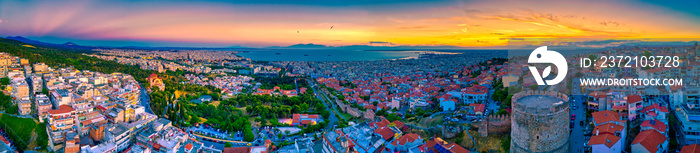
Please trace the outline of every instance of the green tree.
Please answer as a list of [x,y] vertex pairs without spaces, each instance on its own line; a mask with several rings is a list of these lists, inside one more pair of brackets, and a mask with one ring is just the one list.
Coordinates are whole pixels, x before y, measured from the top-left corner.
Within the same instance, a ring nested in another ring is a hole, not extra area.
[[260,121],[261,126],[266,126],[268,121],[269,120],[266,120],[264,119]]
[[10,79],[7,77],[2,77],[4,78],[0,78],[0,83],[3,85],[9,85],[10,83]]
[[501,109],[495,114],[498,115],[508,115],[509,114],[505,109]]
[[530,90],[537,90],[539,86],[535,84],[529,86]]
[[394,113],[389,114],[386,118],[388,118],[386,119],[392,122],[397,120],[401,120],[401,117],[400,117]]
[[279,123],[279,119],[277,117],[273,117],[270,121],[270,125],[273,126],[277,126]]
[[509,133],[508,135],[501,139],[501,146],[504,151],[505,152],[509,152],[510,146],[510,144],[511,138]]
[[200,122],[200,118],[195,114],[194,113],[191,117],[189,122],[192,124],[195,124]]
[[48,90],[45,86],[43,89],[42,87],[42,94],[47,95],[48,95]]
[[325,119],[328,119],[330,115],[330,112],[328,110],[324,110],[322,113],[322,117]]
[[249,142],[254,140],[254,135],[250,126],[246,127],[245,128],[244,137],[244,141],[248,141]]

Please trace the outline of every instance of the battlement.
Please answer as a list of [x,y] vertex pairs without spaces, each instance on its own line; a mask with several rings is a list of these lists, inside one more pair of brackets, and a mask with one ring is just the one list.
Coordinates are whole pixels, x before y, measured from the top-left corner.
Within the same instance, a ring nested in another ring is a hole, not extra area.
[[520,92],[512,96],[512,105],[513,111],[526,112],[533,114],[554,114],[568,109],[569,107],[568,96],[564,94],[558,92],[546,91],[535,91],[529,90],[527,91]]
[[485,119],[479,123],[478,123],[477,127],[479,128],[479,132],[482,137],[486,137],[490,134],[500,134],[507,133],[510,131],[511,127],[511,116],[509,115],[490,115],[486,117],[485,118]]
[[[557,92],[543,91],[524,91],[515,94],[512,98],[512,105],[513,109],[511,115],[511,151],[516,152],[568,152],[569,126],[569,107],[568,96]],[[496,120],[500,117],[492,117]]]

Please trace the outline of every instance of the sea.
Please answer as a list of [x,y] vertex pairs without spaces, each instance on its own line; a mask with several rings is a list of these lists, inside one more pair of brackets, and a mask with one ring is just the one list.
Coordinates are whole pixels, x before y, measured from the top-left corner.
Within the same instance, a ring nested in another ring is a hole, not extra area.
[[[237,50],[237,55],[259,61],[367,61],[380,60],[403,59],[413,59],[418,58],[420,54],[426,53],[437,54],[462,54],[473,50],[452,50],[442,51],[420,50],[392,50],[388,51],[380,50],[360,50],[338,49],[257,49],[253,50]],[[490,53],[494,51],[486,51]]]

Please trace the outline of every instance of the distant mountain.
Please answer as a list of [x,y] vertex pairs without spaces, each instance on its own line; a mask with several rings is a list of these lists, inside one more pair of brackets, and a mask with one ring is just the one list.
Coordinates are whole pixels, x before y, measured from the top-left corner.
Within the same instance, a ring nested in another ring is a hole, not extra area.
[[318,44],[309,43],[307,44],[296,44],[288,46],[274,46],[266,47],[264,48],[279,49],[315,49],[328,48],[331,46],[327,46]]
[[412,46],[408,45],[390,46],[380,46],[360,45],[351,45],[347,46],[339,46],[335,48],[347,49],[364,50],[370,51],[373,50],[400,51],[415,50],[441,50],[460,49],[473,49],[471,48],[462,47],[456,46],[443,45],[429,46]]
[[68,46],[79,46],[76,44],[71,42],[67,42],[61,45]]
[[16,40],[22,42],[34,45],[41,46],[56,47],[60,47],[74,49],[84,49],[88,50],[97,49],[137,49],[160,50],[200,50],[198,49],[205,50],[227,50],[234,49],[247,48],[240,46],[233,46],[222,48],[218,48],[196,47],[154,47],[132,46],[117,47],[109,46],[83,46],[72,42],[68,42],[61,44],[56,44],[43,42],[26,38],[19,36],[9,36],[5,38],[7,39]]
[[263,47],[266,49],[341,49],[364,50],[398,50],[396,51],[403,50],[424,50],[428,49],[433,50],[438,49],[469,49],[463,47],[442,45],[440,46],[410,46],[406,45],[402,46],[381,46],[363,45],[359,45],[337,46],[329,46],[318,44],[309,43],[305,44],[296,44],[288,46],[279,46]]
[[52,45],[49,43],[47,43],[34,40],[29,39],[19,36],[10,36],[6,37],[6,39],[10,39],[15,40],[26,43],[30,44],[39,45]]
[[68,42],[61,44],[56,44],[43,42],[30,39],[19,36],[9,36],[5,38],[7,39],[16,40],[22,42],[38,46],[56,47],[60,47],[72,49],[80,49],[89,50],[98,48],[100,47],[90,46],[81,46],[72,42]]
[[19,36],[9,36],[5,39],[10,39],[34,45],[40,45],[55,47],[61,47],[75,49],[89,49],[87,50],[96,49],[134,49],[157,50],[221,50],[242,49],[246,50],[265,49],[341,49],[364,50],[381,50],[390,51],[394,50],[398,51],[407,50],[424,50],[428,49],[432,50],[447,49],[468,49],[463,47],[453,46],[382,46],[360,45],[336,46],[329,46],[318,44],[311,43],[301,44],[296,44],[288,46],[274,46],[259,48],[252,48],[241,46],[233,46],[217,48],[197,47],[155,47],[133,46],[113,47],[115,46],[82,46],[72,42],[68,42],[61,44],[56,44],[43,42],[26,38]]
[[[155,47],[133,46],[113,47],[115,46],[84,46],[71,42],[67,42],[60,44],[47,43],[18,36],[9,36],[5,38],[8,39],[15,40],[40,47],[42,46],[53,47],[60,47],[72,49],[81,49],[85,50],[100,49],[134,49],[174,51],[179,50],[236,50],[281,49],[343,49],[356,50],[375,51],[379,50],[384,51],[400,51],[423,50],[441,51],[469,49],[531,49],[539,46],[524,45],[518,46],[503,46],[481,47],[474,48],[470,47],[464,47],[445,45],[428,45],[424,46],[404,45],[393,45],[393,42],[391,46],[382,46],[372,45],[372,41],[369,45],[326,46],[321,44],[307,43],[296,44],[288,46],[274,46],[258,48],[252,48],[241,46],[233,46],[216,48],[200,47]],[[679,41],[651,41],[629,40],[595,40],[593,41],[583,41],[559,44],[553,44],[547,45],[553,49],[565,50],[578,49],[601,49],[632,46],[647,47],[672,46],[688,46],[698,41],[691,41],[687,42]]]

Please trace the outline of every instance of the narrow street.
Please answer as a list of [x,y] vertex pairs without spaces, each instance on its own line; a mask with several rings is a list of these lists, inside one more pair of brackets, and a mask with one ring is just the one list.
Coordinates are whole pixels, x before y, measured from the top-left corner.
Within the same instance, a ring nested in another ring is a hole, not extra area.
[[[574,96],[569,98],[574,100],[570,101],[571,106],[570,113],[575,115],[574,125],[570,134],[570,152],[575,153],[579,153],[584,152],[584,144],[586,141],[584,135],[584,130],[586,125],[588,124],[586,120],[585,109],[586,111],[585,98],[586,96],[581,93],[579,80],[574,80],[572,87],[573,87],[572,94]],[[577,108],[573,110],[572,106],[575,104]],[[583,127],[579,122],[584,122]],[[569,118],[572,116],[570,114]]]
[[144,106],[146,111],[147,112],[153,114],[153,112],[150,107],[150,97],[146,89],[143,85],[139,83],[139,86],[141,86],[140,105]]
[[327,128],[327,131],[330,131],[334,129],[335,125],[338,125],[338,119],[336,115],[337,111],[336,112],[335,107],[330,107],[333,105],[332,103],[327,97],[325,98],[324,99],[325,95],[318,90],[317,89],[318,86],[313,81],[309,80],[308,82],[311,87],[316,95],[316,97],[324,102],[325,103],[323,103],[326,108],[327,109],[331,111],[328,119],[329,121]]

